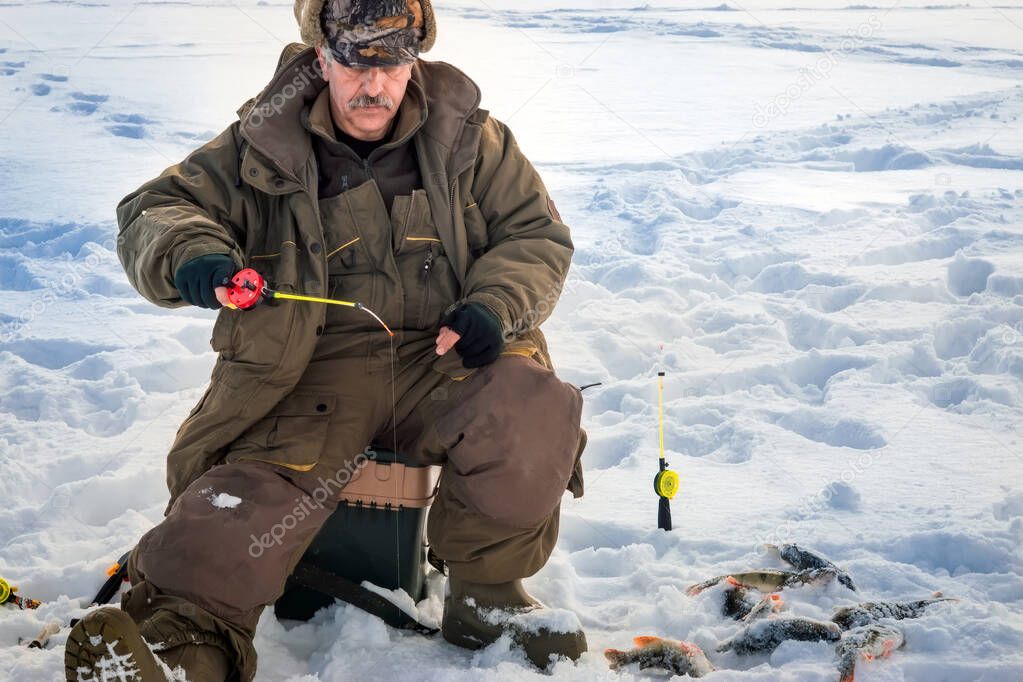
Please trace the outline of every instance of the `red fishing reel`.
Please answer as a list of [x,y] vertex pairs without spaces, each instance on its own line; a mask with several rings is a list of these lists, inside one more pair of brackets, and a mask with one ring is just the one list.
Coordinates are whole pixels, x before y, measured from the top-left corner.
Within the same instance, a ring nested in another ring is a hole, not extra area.
[[224,283],[228,290],[228,298],[231,304],[242,311],[255,307],[262,299],[266,288],[264,279],[258,272],[251,268],[244,268],[237,273],[229,280]]

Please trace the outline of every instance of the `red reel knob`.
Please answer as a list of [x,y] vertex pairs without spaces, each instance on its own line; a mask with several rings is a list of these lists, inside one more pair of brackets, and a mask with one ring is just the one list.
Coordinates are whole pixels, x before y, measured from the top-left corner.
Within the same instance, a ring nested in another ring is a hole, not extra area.
[[260,302],[265,284],[264,280],[258,272],[251,268],[246,268],[235,274],[228,286],[228,297],[231,303],[241,310],[252,308]]

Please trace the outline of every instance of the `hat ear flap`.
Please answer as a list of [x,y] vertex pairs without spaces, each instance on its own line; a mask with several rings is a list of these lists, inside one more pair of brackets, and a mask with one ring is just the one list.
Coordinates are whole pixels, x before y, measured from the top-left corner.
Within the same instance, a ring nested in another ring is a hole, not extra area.
[[315,46],[322,46],[327,42],[321,24],[320,15],[327,0],[295,0],[294,7],[294,14],[299,26],[301,39],[306,45]]
[[436,37],[437,32],[435,15],[432,7],[431,0],[419,0],[423,16],[424,28],[423,39],[420,41],[419,52],[427,52],[433,47]]

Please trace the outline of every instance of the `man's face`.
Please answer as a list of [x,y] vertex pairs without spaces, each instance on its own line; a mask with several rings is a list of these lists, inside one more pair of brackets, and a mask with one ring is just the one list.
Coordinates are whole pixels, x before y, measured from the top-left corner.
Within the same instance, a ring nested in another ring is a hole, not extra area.
[[330,94],[332,116],[337,127],[355,139],[370,141],[381,139],[386,135],[402,101],[411,75],[412,64],[383,67],[355,68],[344,66],[335,59],[327,60],[321,48],[317,48],[317,53]]

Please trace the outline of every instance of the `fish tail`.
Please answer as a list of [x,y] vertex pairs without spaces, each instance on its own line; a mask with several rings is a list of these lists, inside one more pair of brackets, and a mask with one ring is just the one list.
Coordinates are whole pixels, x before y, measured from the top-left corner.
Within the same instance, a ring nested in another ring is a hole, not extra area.
[[612,669],[618,669],[623,663],[627,653],[624,651],[612,648],[604,649],[604,655],[609,664]]
[[841,659],[838,667],[839,677],[839,682],[854,682],[856,658],[853,654],[853,656],[845,656]]

